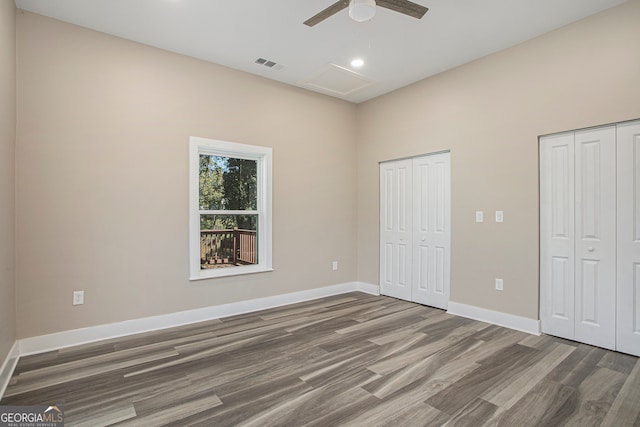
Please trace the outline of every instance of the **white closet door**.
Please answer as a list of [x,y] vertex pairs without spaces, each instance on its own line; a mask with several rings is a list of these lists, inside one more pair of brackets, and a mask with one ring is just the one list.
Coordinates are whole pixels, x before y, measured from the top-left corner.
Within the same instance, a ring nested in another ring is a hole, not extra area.
[[413,159],[413,218],[414,222],[413,247],[413,284],[412,301],[444,309],[448,308],[450,275],[450,153],[441,153]]
[[617,129],[617,138],[618,200],[617,204],[618,220],[618,236],[617,240],[618,250],[617,269],[618,273],[617,316],[617,350],[640,356],[640,121],[630,123],[620,124]]
[[380,285],[382,294],[411,301],[412,217],[411,201],[412,191],[412,164],[411,159],[380,164],[380,264]]
[[575,307],[576,321],[575,340],[615,350],[616,320],[616,133],[615,126],[600,128],[575,132],[575,172],[576,234]]
[[575,327],[574,304],[575,299],[574,290],[574,220],[575,216],[574,205],[574,133],[565,133],[541,138],[540,147],[540,250],[541,320],[542,332],[569,339],[574,339]]

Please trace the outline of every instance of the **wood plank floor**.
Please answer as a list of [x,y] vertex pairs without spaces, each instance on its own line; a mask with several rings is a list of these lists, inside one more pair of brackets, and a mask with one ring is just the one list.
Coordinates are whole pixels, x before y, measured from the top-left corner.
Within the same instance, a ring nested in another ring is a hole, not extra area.
[[68,426],[132,425],[229,426],[444,426],[550,426],[554,425],[599,426],[640,426],[640,365],[638,358],[548,336],[535,337],[524,333],[446,314],[441,310],[384,297],[351,293],[249,314],[91,344],[21,358],[2,401],[2,405],[62,404]]

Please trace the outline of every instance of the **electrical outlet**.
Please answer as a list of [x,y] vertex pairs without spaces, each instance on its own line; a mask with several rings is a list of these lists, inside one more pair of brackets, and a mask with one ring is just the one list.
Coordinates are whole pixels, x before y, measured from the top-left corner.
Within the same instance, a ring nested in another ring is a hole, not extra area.
[[504,212],[500,210],[495,212],[495,219],[496,223],[500,223],[504,222]]
[[332,265],[332,269],[335,271],[336,270],[338,270],[338,261],[333,261]]
[[503,279],[497,278],[495,280],[495,289],[499,291],[503,291]]
[[74,291],[73,294],[73,305],[83,305],[84,303],[84,291]]
[[475,214],[475,221],[478,223],[482,223],[483,221],[483,211],[476,211]]

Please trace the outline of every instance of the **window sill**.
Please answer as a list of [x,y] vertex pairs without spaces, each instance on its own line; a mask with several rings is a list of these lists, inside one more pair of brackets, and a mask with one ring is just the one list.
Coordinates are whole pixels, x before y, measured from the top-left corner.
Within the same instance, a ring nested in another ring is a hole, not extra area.
[[275,270],[269,267],[259,266],[244,266],[242,267],[230,267],[217,269],[205,270],[201,270],[198,275],[193,275],[188,280],[193,281],[217,278],[251,274],[267,272],[271,272]]

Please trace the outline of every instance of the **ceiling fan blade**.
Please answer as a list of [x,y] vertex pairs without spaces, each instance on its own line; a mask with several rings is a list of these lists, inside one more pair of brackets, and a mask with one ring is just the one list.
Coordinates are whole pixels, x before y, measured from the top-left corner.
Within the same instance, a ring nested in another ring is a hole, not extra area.
[[407,0],[376,0],[377,5],[418,19],[422,18],[428,10],[428,8],[418,4],[412,2]]
[[304,24],[311,27],[321,22],[344,9],[347,8],[349,4],[349,0],[339,0],[322,11],[305,21]]

